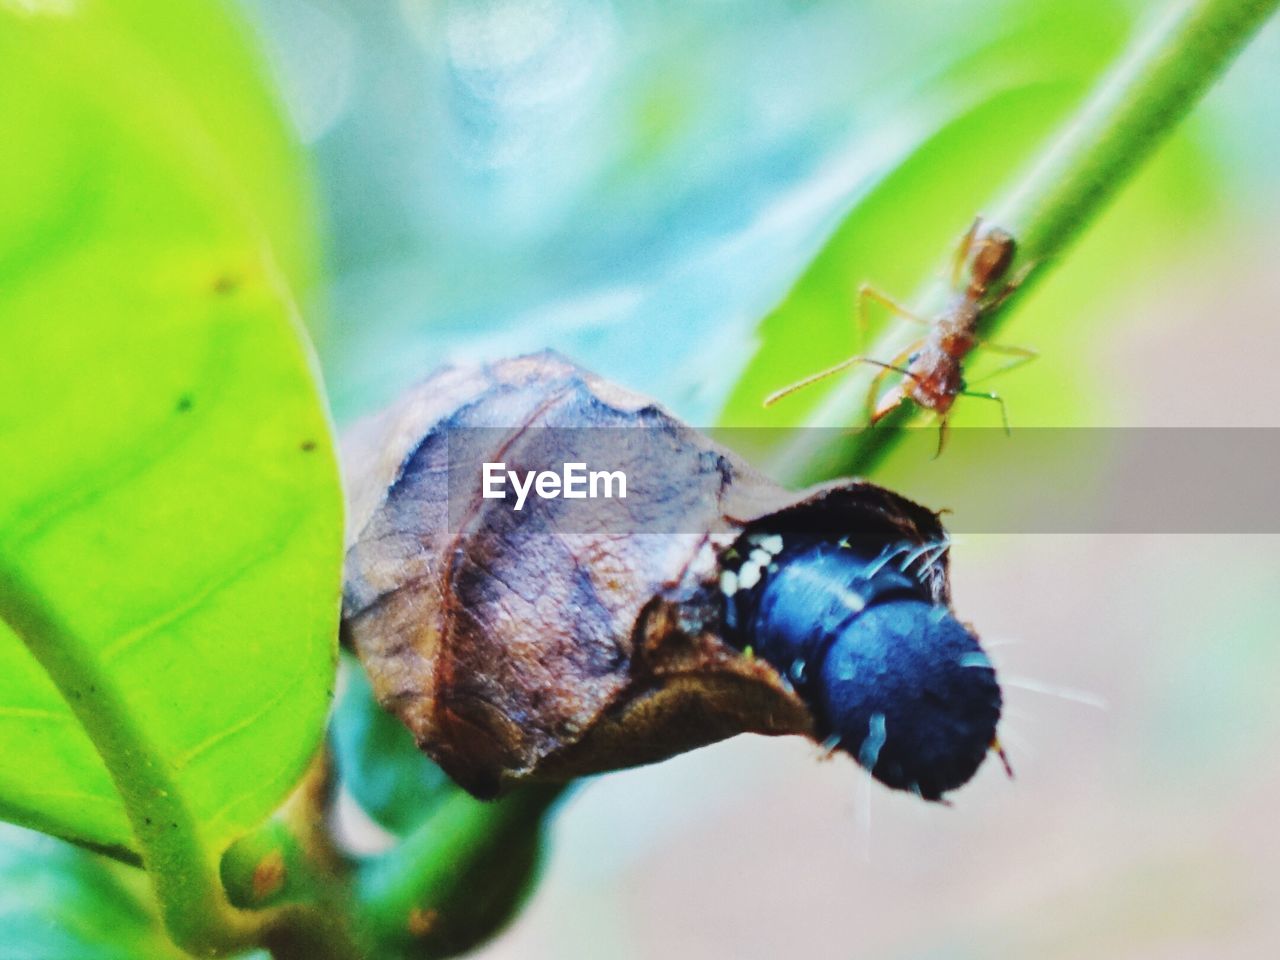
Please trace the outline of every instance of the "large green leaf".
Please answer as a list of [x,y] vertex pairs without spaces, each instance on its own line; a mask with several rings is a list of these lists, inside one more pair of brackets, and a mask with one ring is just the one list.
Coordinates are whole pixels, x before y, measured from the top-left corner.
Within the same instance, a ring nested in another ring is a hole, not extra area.
[[[314,255],[299,162],[240,30],[219,4],[115,0],[105,3],[0,3],[0,88],[5,91],[0,158],[0,617],[11,629],[0,631],[0,814],[96,846],[136,849],[162,875],[210,869],[226,842],[270,813],[295,782],[319,739],[334,669],[342,501],[328,423],[298,318]],[[205,862],[182,864],[194,850]]]
[[8,960],[48,960],[65,957],[80,960],[172,960],[185,956],[168,941],[150,902],[142,874],[75,849],[59,841],[7,825],[0,825],[0,954]]
[[[32,832],[0,824],[0,955],[7,960],[52,960],[69,957],[78,960],[178,960],[186,956],[165,936],[142,874]],[[240,960],[265,960],[266,953],[256,952]]]

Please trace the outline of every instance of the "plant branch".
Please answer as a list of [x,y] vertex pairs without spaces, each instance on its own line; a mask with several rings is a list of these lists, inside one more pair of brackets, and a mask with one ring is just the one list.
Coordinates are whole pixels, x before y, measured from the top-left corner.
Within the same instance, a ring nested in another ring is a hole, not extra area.
[[564,784],[530,784],[494,802],[481,802],[458,790],[392,850],[362,866],[357,886],[357,920],[362,936],[382,949],[412,950],[414,957],[443,957],[469,950],[496,932],[518,907],[536,871],[548,809],[565,794]]
[[220,873],[230,902],[241,909],[263,911],[264,927],[260,941],[277,960],[358,960],[365,955],[353,937],[349,907],[352,897],[353,865],[337,847],[328,830],[327,813],[334,788],[332,768],[327,748],[323,746],[298,787],[274,817],[233,844],[223,855]]
[[[1017,180],[990,212],[989,221],[1006,229],[1018,240],[1018,254],[1009,275],[1032,265],[1025,282],[984,320],[982,334],[989,335],[1033,286],[1045,278],[1064,253],[1199,100],[1278,5],[1280,0],[1179,0],[1102,79],[1058,135]],[[834,430],[799,429],[773,459],[774,473],[788,482],[804,483],[840,472],[865,472],[885,453],[914,413],[908,402],[877,426],[849,437]],[[846,426],[860,415],[860,404],[876,371],[864,365],[839,382],[805,424],[809,427]],[[902,321],[892,324],[867,353],[874,357],[893,357],[919,337],[919,328]],[[914,299],[917,315],[936,316],[955,294],[945,283],[931,282]]]

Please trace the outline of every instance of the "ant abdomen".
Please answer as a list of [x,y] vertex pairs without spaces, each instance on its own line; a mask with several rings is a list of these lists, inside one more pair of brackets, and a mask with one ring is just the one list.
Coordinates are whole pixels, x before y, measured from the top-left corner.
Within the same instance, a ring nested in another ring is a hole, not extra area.
[[848,753],[882,783],[935,800],[971,779],[994,743],[1003,698],[993,670],[975,635],[957,620],[946,605],[935,602],[925,582],[928,568],[943,550],[909,544],[861,547],[846,540],[835,542],[811,535],[788,537],[752,535],[745,560],[725,565],[725,618],[729,640],[766,661],[786,677],[814,714],[817,738]]

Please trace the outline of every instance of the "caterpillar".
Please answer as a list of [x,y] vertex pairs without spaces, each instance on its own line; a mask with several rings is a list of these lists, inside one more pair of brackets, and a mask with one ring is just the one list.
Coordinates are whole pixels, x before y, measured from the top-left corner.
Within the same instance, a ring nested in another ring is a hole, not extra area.
[[844,750],[880,782],[934,801],[971,778],[994,743],[1002,702],[995,671],[974,634],[957,620],[946,605],[935,603],[919,574],[947,547],[946,541],[918,546],[905,542],[881,546],[859,544],[848,538],[752,534],[747,558],[735,554],[722,573],[727,638],[738,648],[764,658],[786,677],[814,713],[815,735],[831,748]]
[[[422,749],[467,791],[486,799],[528,780],[557,781],[656,761],[739,734],[800,735],[849,755],[885,784],[936,801],[971,777],[995,742],[1002,701],[997,680],[974,632],[956,619],[949,602],[947,536],[935,513],[875,484],[847,478],[797,492],[783,489],[738,457],[648,400],[547,353],[477,367],[445,369],[345,435],[342,453],[351,503],[343,598],[343,639],[361,658],[379,702],[407,725]],[[592,501],[531,497],[520,505],[480,495],[481,466],[494,460],[521,477],[585,462],[627,475],[627,497]]]

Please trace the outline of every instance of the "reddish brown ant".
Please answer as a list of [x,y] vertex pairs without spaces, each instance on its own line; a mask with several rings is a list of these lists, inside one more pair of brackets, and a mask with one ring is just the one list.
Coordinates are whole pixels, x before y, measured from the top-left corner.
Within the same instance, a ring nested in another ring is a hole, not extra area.
[[[764,401],[765,407],[798,390],[862,362],[883,368],[872,382],[868,395],[869,421],[874,425],[908,398],[938,416],[940,422],[939,453],[945,442],[949,412],[957,396],[969,396],[998,402],[1006,432],[1010,431],[1004,400],[996,393],[970,390],[962,375],[962,363],[974,347],[980,344],[991,351],[1019,357],[999,373],[1037,357],[1036,351],[979,341],[976,331],[981,320],[1005,301],[1025,279],[1033,264],[1026,265],[997,291],[993,292],[1008,272],[1017,249],[1013,235],[998,227],[982,230],[983,218],[978,216],[960,241],[952,262],[951,278],[956,294],[948,308],[932,321],[916,314],[866,283],[858,290],[857,309],[860,327],[865,331],[867,302],[872,299],[902,318],[930,327],[929,333],[888,362],[858,355],[797,381],[769,395]],[[881,397],[879,390],[886,376],[896,371],[904,378]],[[968,282],[962,283],[967,268]]]

